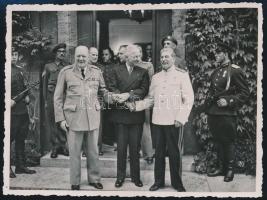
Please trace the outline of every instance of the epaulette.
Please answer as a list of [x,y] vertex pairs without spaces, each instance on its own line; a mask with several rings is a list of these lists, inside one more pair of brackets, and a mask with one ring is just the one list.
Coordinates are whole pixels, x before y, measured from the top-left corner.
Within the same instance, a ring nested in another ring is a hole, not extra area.
[[186,73],[187,71],[183,69],[176,67],[175,68],[176,70],[183,73]]
[[239,69],[241,67],[237,66],[239,65],[231,64],[232,67],[236,69]]
[[100,70],[100,68],[94,65],[89,65],[89,67],[99,70]]

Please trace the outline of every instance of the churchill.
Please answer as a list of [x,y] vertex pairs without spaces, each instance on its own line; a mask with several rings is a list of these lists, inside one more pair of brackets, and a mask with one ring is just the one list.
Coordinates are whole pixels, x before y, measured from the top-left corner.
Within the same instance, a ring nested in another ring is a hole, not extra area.
[[87,164],[88,184],[98,189],[104,188],[100,182],[99,160],[97,143],[99,135],[100,117],[100,104],[98,100],[98,93],[100,92],[103,96],[107,96],[108,92],[106,89],[104,80],[100,69],[93,65],[88,65],[89,57],[88,47],[83,46],[78,46],[75,50],[75,64],[67,66],[62,69],[59,74],[54,96],[55,121],[60,124],[60,127],[67,132],[70,158],[70,174],[71,190],[80,190],[81,168],[81,152],[83,139],[85,142],[85,149],[87,157]]

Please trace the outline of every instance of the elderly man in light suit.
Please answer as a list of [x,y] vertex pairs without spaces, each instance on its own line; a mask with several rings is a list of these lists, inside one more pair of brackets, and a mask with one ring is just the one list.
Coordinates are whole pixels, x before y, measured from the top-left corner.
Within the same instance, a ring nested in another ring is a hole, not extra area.
[[88,52],[88,48],[84,46],[78,46],[75,50],[75,64],[67,66],[62,69],[59,74],[54,96],[54,101],[55,119],[57,123],[59,123],[61,128],[67,132],[68,138],[70,157],[70,174],[71,190],[80,190],[81,168],[81,152],[83,139],[85,141],[86,145],[88,181],[90,185],[98,189],[102,189],[103,187],[100,181],[99,163],[97,141],[98,141],[100,121],[100,105],[97,97],[99,91],[106,97],[108,94],[101,71],[98,67],[88,64],[89,57]]
[[193,104],[194,96],[190,79],[187,72],[185,73],[176,68],[174,64],[175,60],[175,54],[172,48],[165,48],[161,50],[161,55],[160,59],[163,70],[152,77],[149,93],[148,97],[141,101],[137,101],[133,104],[128,103],[128,107],[133,111],[140,111],[148,108],[153,107],[152,123],[156,127],[152,130],[155,131],[156,137],[155,166],[154,171],[155,179],[155,183],[151,186],[150,191],[155,191],[164,186],[165,182],[165,161],[166,149],[168,149],[168,153],[170,166],[171,184],[177,191],[185,191],[179,172],[180,164],[180,155],[178,145],[179,132],[176,130],[186,123]]

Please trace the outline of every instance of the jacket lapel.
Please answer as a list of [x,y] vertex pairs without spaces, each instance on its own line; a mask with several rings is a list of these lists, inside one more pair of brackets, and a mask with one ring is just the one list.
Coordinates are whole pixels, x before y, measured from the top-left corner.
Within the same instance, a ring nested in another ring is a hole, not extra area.
[[131,88],[131,87],[135,81],[136,82],[138,79],[138,78],[140,75],[135,65],[135,67],[134,67],[132,72],[131,73],[130,75],[129,73],[126,66],[125,67],[128,78],[127,84],[125,84],[124,90],[132,89]]

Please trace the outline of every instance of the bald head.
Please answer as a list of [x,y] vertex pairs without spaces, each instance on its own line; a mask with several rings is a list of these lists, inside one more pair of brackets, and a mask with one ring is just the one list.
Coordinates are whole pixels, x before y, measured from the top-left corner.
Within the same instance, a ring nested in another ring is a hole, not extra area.
[[86,67],[89,60],[89,51],[87,47],[85,46],[78,46],[77,48],[76,46],[75,53],[75,65],[80,68],[82,68]]
[[98,59],[98,49],[94,47],[90,47],[89,50],[89,63],[92,64],[93,64],[97,63]]

